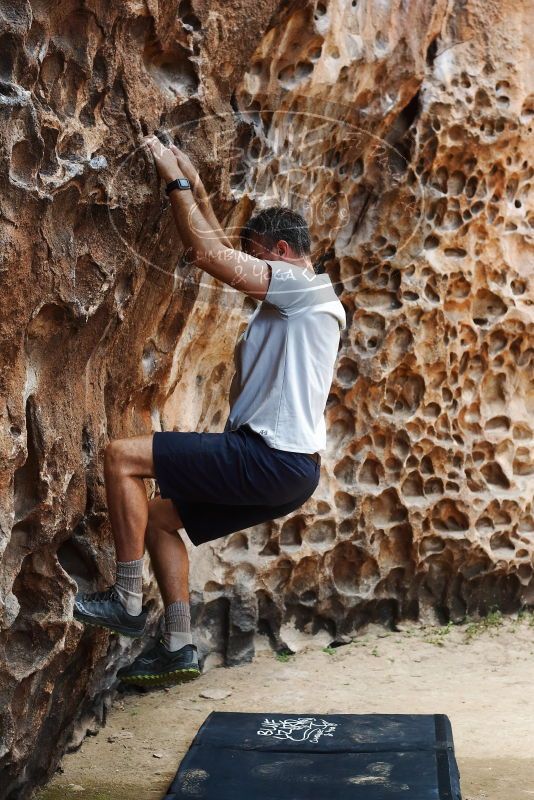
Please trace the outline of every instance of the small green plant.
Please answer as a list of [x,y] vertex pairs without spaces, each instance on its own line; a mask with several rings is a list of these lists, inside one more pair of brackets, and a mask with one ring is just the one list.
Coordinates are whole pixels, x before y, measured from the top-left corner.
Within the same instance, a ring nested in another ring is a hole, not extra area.
[[336,648],[335,648],[328,646],[323,648],[323,652],[328,654],[329,655],[334,655],[336,652]]
[[376,656],[374,657],[379,657],[380,654],[379,653],[377,647],[374,647],[372,651],[371,650],[371,655]]
[[450,633],[453,627],[452,621],[449,621],[446,625],[433,629],[424,635],[424,639],[423,640],[427,643],[432,644],[436,646],[443,647],[444,643],[443,639]]
[[279,662],[284,663],[286,663],[290,661],[294,654],[287,652],[281,652],[276,654],[276,658]]
[[498,609],[494,609],[489,612],[487,616],[479,620],[468,622],[465,632],[465,636],[466,642],[469,642],[478,636],[486,632],[491,632],[503,625],[504,620],[502,613]]
[[526,622],[530,627],[534,627],[534,611],[529,609],[523,609],[518,612],[516,621],[514,619],[514,627],[518,624],[522,624]]
[[428,636],[424,638],[424,642],[432,645],[440,647],[444,647],[444,642],[436,636]]

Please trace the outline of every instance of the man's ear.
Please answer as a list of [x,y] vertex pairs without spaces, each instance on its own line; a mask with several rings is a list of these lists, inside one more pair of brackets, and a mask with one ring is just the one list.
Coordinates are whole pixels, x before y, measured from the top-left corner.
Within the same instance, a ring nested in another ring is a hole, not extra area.
[[287,256],[290,252],[290,247],[287,241],[283,240],[279,240],[277,243],[276,247],[277,253],[281,256]]

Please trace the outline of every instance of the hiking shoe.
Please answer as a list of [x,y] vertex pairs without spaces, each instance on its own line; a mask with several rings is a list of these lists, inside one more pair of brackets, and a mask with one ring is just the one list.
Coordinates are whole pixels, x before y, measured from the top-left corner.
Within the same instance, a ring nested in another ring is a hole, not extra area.
[[119,597],[114,586],[104,591],[92,593],[78,593],[75,598],[73,615],[75,619],[86,624],[102,627],[130,637],[139,637],[144,634],[148,611],[145,606],[138,616],[132,615],[127,612]]
[[159,686],[169,684],[179,684],[193,680],[200,675],[200,669],[198,664],[197,647],[189,643],[176,651],[171,651],[166,648],[163,638],[159,638],[154,647],[139,655],[131,665],[121,668],[116,675],[120,680],[126,683],[144,686]]

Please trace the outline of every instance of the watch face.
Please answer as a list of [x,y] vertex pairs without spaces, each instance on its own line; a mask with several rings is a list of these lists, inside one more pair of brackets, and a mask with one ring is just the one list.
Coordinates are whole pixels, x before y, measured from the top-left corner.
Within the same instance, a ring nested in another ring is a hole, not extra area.
[[188,180],[184,178],[179,178],[178,181],[179,186],[183,188],[189,188],[189,184],[190,185]]

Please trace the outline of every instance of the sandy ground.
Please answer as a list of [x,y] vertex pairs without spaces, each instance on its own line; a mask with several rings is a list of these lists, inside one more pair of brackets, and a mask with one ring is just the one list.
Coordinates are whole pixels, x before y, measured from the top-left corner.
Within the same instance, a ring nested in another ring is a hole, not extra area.
[[[451,720],[464,800],[527,800],[534,797],[534,702],[533,698],[534,622],[533,615],[516,620],[494,617],[491,623],[433,629],[410,625],[397,634],[374,628],[346,645],[326,653],[316,641],[282,662],[268,649],[260,651],[252,664],[232,668],[214,667],[192,683],[166,690],[161,689],[139,694],[126,694],[115,703],[107,724],[96,736],[87,737],[77,752],[64,756],[62,770],[35,800],[56,800],[75,797],[91,800],[160,800],[196,732],[211,710],[306,713],[446,713]],[[217,689],[230,694],[223,700],[205,699],[199,694]]]

